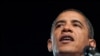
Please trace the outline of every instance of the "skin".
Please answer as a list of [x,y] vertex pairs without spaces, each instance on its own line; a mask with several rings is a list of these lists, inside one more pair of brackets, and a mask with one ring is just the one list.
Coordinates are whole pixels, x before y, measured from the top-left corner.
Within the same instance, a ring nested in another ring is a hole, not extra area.
[[[53,32],[52,32],[54,37],[53,38],[53,43],[50,38],[48,41],[48,49],[51,50],[55,47],[52,46],[52,44],[57,43],[54,45],[58,47],[56,47],[58,51],[60,55],[57,56],[68,56],[66,55],[71,56],[82,56],[83,55],[83,51],[85,47],[90,45],[91,46],[95,48],[96,46],[95,40],[93,39],[91,39],[87,36],[89,35],[88,30],[85,19],[85,17],[81,14],[75,11],[64,11],[66,12],[61,12],[63,13],[59,14],[55,22],[54,28]],[[62,35],[71,35],[73,38],[75,40],[69,43],[63,43],[58,40],[60,39]],[[60,53],[64,53],[62,54],[60,54]]]

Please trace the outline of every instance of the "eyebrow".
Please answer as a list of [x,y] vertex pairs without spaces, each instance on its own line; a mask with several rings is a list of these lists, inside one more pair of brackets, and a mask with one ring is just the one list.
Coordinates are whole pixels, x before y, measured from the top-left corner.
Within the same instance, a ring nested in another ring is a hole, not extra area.
[[65,20],[60,20],[56,22],[55,23],[56,26],[58,23],[65,23]]
[[72,23],[78,23],[82,25],[83,27],[83,25],[80,21],[76,20],[72,20]]
[[[58,20],[60,21],[56,21],[55,24],[56,25],[59,23],[66,23],[66,21],[64,20]],[[72,23],[78,23],[83,26],[84,26],[80,21],[76,20],[72,20]]]

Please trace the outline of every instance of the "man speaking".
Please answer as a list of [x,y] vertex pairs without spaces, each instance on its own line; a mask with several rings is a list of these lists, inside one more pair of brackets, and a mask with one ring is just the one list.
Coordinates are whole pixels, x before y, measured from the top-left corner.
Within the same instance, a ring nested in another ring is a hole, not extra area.
[[96,43],[94,39],[92,38],[94,37],[93,34],[94,36],[93,28],[90,22],[86,16],[81,12],[79,10],[73,9],[68,9],[63,11],[62,11],[57,17],[53,23],[52,26],[51,33],[51,37],[52,38],[48,39],[48,45],[47,45],[49,52],[52,52],[53,50],[53,55],[56,56],[89,56],[89,52],[92,56],[96,53],[94,52],[96,47]]

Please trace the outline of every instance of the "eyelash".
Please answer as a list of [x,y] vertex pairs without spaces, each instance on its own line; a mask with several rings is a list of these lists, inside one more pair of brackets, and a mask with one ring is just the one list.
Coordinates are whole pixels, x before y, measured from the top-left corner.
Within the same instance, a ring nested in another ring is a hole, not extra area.
[[75,26],[81,27],[81,26],[77,24],[72,24]]

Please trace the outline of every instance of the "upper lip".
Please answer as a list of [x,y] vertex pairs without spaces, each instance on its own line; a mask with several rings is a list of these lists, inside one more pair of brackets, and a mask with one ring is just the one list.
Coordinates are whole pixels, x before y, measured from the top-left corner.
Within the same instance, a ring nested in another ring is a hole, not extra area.
[[67,40],[74,41],[74,39],[72,35],[68,34],[63,34],[62,36],[61,34],[60,41]]

